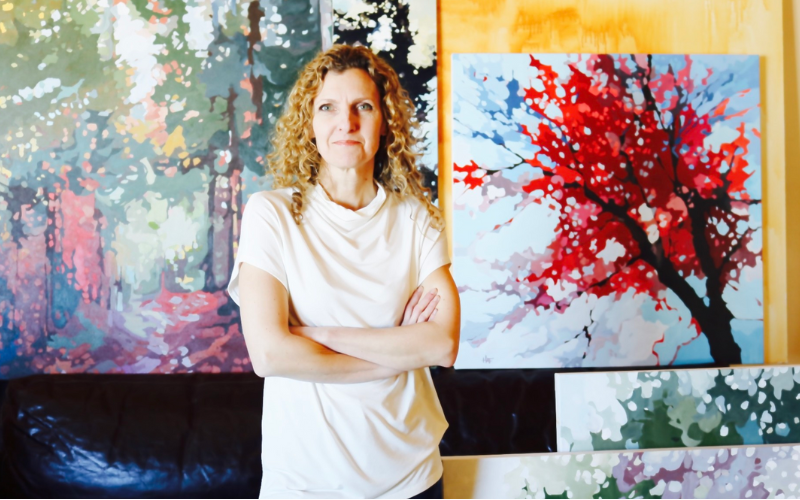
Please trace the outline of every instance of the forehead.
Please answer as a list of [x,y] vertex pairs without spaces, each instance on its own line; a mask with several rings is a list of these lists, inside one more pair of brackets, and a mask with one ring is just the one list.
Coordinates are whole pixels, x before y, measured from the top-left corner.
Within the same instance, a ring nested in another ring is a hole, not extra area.
[[324,99],[357,99],[369,98],[375,100],[379,100],[379,92],[377,86],[366,71],[358,68],[352,68],[341,72],[335,71],[330,71],[326,74],[315,100]]

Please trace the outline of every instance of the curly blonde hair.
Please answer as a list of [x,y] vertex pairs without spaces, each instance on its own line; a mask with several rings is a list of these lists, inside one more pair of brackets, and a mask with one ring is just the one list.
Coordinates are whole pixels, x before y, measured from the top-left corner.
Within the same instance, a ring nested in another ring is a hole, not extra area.
[[375,156],[374,179],[383,186],[387,194],[403,198],[410,196],[418,199],[426,208],[431,217],[432,227],[443,230],[444,221],[440,211],[430,200],[430,189],[423,187],[423,178],[416,165],[419,154],[414,150],[418,140],[411,133],[416,124],[414,106],[406,91],[401,87],[398,76],[392,67],[366,47],[360,46],[335,45],[328,50],[319,54],[305,66],[287,99],[282,116],[278,119],[271,142],[273,151],[266,157],[275,188],[294,188],[291,210],[295,221],[299,226],[303,217],[302,213],[307,194],[316,185],[322,159],[311,135],[311,125],[314,115],[313,101],[320,91],[327,72],[343,72],[349,69],[360,69],[366,71],[378,88],[381,100],[380,108],[387,127],[387,133]]

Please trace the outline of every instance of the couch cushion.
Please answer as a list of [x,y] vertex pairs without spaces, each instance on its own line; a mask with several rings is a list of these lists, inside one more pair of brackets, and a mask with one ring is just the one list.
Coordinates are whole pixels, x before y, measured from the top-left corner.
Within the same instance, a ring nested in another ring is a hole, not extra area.
[[[259,490],[263,380],[250,373],[244,374],[146,375],[37,375],[10,381],[2,416],[6,445],[0,453],[0,497],[256,497]],[[443,456],[525,453],[555,451],[555,411],[552,370],[461,370],[433,368],[433,378],[449,427],[439,447]]]
[[135,375],[92,375],[39,375],[11,381],[3,410],[5,444],[0,467],[0,496],[45,497],[199,497],[252,498],[258,495],[261,476],[260,455],[261,445],[260,426],[263,380],[251,374]]

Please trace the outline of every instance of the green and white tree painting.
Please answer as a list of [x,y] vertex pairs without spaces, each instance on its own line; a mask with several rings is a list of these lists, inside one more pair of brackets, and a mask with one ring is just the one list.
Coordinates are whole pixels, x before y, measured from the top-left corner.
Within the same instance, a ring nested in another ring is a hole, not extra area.
[[797,476],[800,472],[800,446],[754,446],[666,450],[546,454],[532,455],[444,458],[445,498],[749,498],[796,498],[800,492]]
[[744,367],[737,368],[626,372],[593,372],[556,374],[557,440],[559,451],[621,450],[678,447],[750,445],[800,442],[800,367]]

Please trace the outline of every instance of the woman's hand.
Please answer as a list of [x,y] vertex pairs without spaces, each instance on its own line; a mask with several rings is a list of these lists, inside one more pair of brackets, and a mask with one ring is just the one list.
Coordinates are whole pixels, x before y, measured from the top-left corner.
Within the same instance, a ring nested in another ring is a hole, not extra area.
[[438,310],[436,307],[441,297],[437,294],[438,290],[435,288],[430,292],[423,295],[424,290],[422,286],[419,286],[412,295],[405,308],[401,326],[432,321],[435,317]]
[[[431,321],[434,319],[438,310],[436,307],[440,300],[440,297],[436,288],[427,294],[423,294],[424,289],[421,285],[414,292],[406,305],[401,326],[409,325]],[[314,327],[290,326],[289,330],[292,334],[326,345],[326,339],[327,329],[323,327]]]

